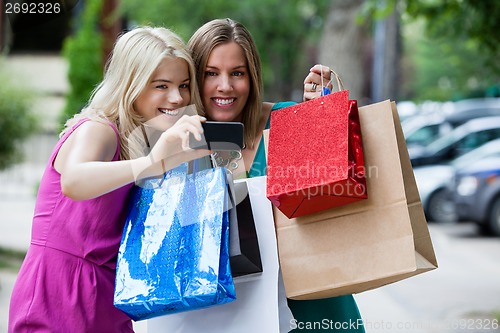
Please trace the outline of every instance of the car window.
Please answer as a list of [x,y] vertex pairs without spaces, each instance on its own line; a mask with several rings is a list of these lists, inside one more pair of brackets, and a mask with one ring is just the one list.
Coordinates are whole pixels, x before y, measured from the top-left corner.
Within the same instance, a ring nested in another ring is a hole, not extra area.
[[426,146],[435,140],[435,138],[439,136],[440,128],[439,123],[434,125],[429,125],[421,128],[414,132],[406,138],[406,142],[409,146],[411,144],[416,144]]
[[474,162],[483,158],[496,157],[500,157],[500,143],[497,139],[497,141],[487,143],[453,160],[450,164],[457,168],[462,168],[467,166]]
[[457,143],[456,148],[462,150],[470,150],[477,147],[482,143],[487,141],[487,135],[486,131],[483,131],[475,133],[471,133],[458,142]]
[[464,153],[480,146],[485,143],[500,137],[500,129],[488,129],[490,130],[478,131],[480,132],[471,133],[462,139],[458,141],[456,145],[456,149],[460,151],[460,155]]
[[453,131],[440,137],[435,141],[428,145],[426,150],[428,151],[430,155],[434,154],[450,146],[455,142],[456,142],[461,138],[465,136],[467,132],[465,128],[458,128]]

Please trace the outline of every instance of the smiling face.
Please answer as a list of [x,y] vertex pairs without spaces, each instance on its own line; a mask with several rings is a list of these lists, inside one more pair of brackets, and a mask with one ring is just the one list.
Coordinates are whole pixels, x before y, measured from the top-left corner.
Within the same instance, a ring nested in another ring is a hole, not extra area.
[[214,47],[208,59],[207,63],[202,91],[202,101],[207,115],[209,119],[217,121],[242,121],[243,117],[243,110],[246,104],[250,91],[250,78],[246,58],[243,50],[239,45],[234,42],[229,42]]
[[187,62],[181,58],[165,58],[161,62],[152,76],[150,81],[135,101],[134,106],[135,111],[149,124],[155,127],[168,128],[182,116],[183,112],[179,109],[189,105],[191,96],[190,89],[190,79]]

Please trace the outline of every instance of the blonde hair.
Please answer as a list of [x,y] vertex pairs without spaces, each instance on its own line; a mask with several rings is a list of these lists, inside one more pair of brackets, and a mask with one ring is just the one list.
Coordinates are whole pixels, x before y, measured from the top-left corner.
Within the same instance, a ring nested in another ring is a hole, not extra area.
[[151,27],[145,26],[136,28],[121,35],[116,42],[111,56],[107,63],[103,81],[94,89],[87,105],[82,111],[66,122],[62,135],[81,118],[88,118],[99,121],[109,121],[115,123],[118,129],[120,138],[120,159],[130,159],[128,136],[145,121],[134,111],[133,104],[149,82],[152,76],[162,60],[169,57],[174,58],[180,58],[186,61],[189,69],[190,81],[191,104],[195,104],[196,108],[203,114],[202,104],[196,80],[196,74],[194,64],[186,45],[177,34],[168,29],[161,27]]
[[206,66],[210,55],[214,47],[225,43],[234,42],[241,46],[244,52],[247,61],[247,65],[250,75],[250,92],[249,97],[243,111],[243,121],[245,128],[245,142],[252,146],[257,133],[260,116],[262,111],[263,93],[263,84],[260,58],[258,52],[256,45],[249,31],[241,24],[241,23],[228,19],[216,19],[208,22],[198,29],[193,35],[188,42],[188,47],[191,51],[197,72],[197,77],[200,87],[204,85]]

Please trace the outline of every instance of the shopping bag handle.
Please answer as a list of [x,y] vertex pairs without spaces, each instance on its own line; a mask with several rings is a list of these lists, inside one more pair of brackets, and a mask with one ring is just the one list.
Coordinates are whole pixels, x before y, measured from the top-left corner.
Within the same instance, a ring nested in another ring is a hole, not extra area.
[[331,93],[331,91],[328,87],[328,84],[332,83],[332,88],[333,86],[333,80],[335,76],[335,78],[337,82],[338,91],[346,90],[344,88],[344,87],[343,83],[340,77],[336,72],[331,69],[330,70],[331,78],[329,82],[328,82],[326,86],[327,87],[323,86],[323,70],[322,65],[320,65],[321,81],[322,88],[321,91],[321,96],[323,96],[327,95]]

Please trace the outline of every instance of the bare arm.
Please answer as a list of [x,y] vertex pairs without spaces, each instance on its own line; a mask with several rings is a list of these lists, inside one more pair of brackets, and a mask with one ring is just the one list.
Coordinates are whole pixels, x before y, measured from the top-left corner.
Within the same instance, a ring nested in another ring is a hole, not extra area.
[[189,132],[193,133],[196,138],[201,138],[202,130],[199,116],[186,117],[180,119],[176,125],[164,132],[151,152],[148,156],[131,160],[119,161],[111,161],[116,150],[117,140],[115,133],[109,125],[93,121],[85,122],[73,133],[63,145],[54,163],[54,167],[61,175],[61,185],[63,193],[70,198],[77,200],[84,200],[97,197],[142,178],[163,174],[164,170],[173,168],[183,162],[204,156],[211,153],[207,150],[192,150],[187,147]]

